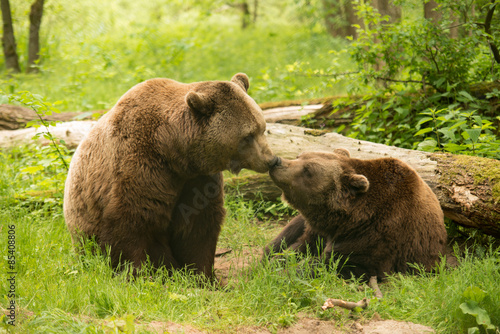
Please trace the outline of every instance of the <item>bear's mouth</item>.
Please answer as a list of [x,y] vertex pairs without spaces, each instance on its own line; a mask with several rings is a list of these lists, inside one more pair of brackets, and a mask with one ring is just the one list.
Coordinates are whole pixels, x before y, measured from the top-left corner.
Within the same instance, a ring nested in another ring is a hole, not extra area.
[[240,163],[239,162],[235,160],[231,160],[227,169],[232,173],[236,175],[238,175],[242,168]]

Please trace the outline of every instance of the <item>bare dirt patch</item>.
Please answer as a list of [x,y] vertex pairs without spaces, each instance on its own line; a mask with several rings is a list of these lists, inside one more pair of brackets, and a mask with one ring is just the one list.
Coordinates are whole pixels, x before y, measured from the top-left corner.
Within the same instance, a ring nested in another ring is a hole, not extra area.
[[302,318],[297,323],[290,327],[282,329],[277,332],[280,334],[299,334],[322,333],[328,333],[339,334],[343,333],[362,334],[414,334],[435,333],[432,328],[408,322],[403,322],[391,320],[370,321],[370,322],[363,325],[357,322],[352,323],[341,327],[333,321],[323,321],[318,319],[306,318]]
[[165,333],[180,334],[180,333],[187,334],[202,334],[207,333],[199,330],[198,330],[190,326],[186,325],[177,324],[172,322],[167,322],[153,321],[149,323],[142,326],[143,329],[147,330],[148,332],[161,334]]
[[[277,331],[278,334],[311,334],[315,333],[320,334],[324,333],[335,334],[343,334],[347,333],[352,334],[424,334],[435,333],[433,329],[429,327],[413,323],[390,320],[371,321],[363,325],[357,322],[345,325],[341,327],[333,321],[327,321],[304,317],[292,326],[286,328],[282,328]],[[153,321],[153,322],[143,325],[146,330],[153,333],[168,333],[207,334],[210,332],[201,331],[187,325],[183,325],[170,322],[165,322]],[[236,331],[241,334],[267,334],[272,332],[265,328],[253,326],[240,328]]]

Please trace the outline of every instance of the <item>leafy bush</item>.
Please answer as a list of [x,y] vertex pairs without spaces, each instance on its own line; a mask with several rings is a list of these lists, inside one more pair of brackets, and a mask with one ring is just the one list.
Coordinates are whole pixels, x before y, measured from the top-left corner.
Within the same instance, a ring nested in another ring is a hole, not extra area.
[[[332,68],[325,68],[323,72],[302,71],[310,76],[319,73],[340,80],[347,76],[352,81],[348,88],[351,94],[363,93],[363,98],[350,97],[333,101],[334,112],[347,109],[352,110],[354,117],[347,133],[343,127],[336,130],[351,137],[408,148],[478,155],[500,159],[500,119],[498,115],[499,92],[495,82],[499,76],[500,65],[494,59],[490,47],[499,41],[497,32],[492,35],[485,33],[485,24],[479,23],[492,8],[489,2],[478,2],[479,9],[472,16],[470,7],[450,0],[442,0],[437,10],[444,14],[439,24],[415,15],[400,22],[390,23],[387,17],[383,17],[366,2],[356,2],[357,12],[364,24],[358,27],[358,38],[348,47],[348,51],[356,65],[358,71],[338,73]],[[453,18],[460,18],[464,23],[460,25],[459,37],[451,36],[449,27],[453,24]],[[318,126],[309,119],[303,119],[306,125]],[[402,0],[398,4],[408,5],[410,1]],[[494,20],[490,23],[496,27],[500,22]]]

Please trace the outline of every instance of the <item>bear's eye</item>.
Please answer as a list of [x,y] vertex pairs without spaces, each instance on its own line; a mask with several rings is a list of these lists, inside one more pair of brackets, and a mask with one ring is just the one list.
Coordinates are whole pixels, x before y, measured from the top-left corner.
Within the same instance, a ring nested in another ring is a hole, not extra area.
[[253,135],[249,135],[243,138],[244,142],[249,143],[251,143],[253,139]]
[[306,177],[311,178],[312,176],[312,174],[309,168],[308,167],[304,167],[303,171],[303,175]]

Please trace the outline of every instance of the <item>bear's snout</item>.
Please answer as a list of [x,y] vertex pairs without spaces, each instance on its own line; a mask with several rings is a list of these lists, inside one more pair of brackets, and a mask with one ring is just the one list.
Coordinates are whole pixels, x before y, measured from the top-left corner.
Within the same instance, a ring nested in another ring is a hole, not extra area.
[[272,160],[269,163],[269,169],[273,169],[275,167],[281,166],[282,162],[280,157],[276,156],[274,156]]

